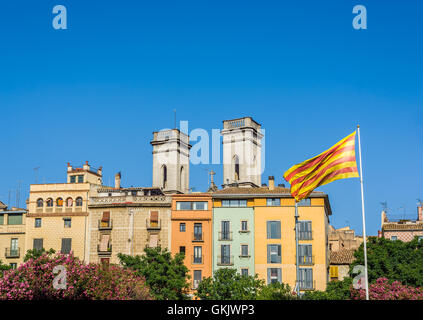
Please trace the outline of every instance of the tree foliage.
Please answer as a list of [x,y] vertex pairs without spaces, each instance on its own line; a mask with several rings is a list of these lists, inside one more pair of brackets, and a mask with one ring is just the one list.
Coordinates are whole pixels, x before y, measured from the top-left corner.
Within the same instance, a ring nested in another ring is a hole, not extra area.
[[278,300],[288,300],[297,298],[292,293],[291,289],[288,285],[277,283],[266,286],[264,280],[258,278],[258,275],[250,276],[240,275],[236,269],[226,268],[216,270],[213,276],[202,280],[196,292],[196,296],[203,300]]
[[12,266],[8,265],[3,264],[1,260],[0,261],[0,278],[3,275],[4,271],[11,269],[11,267]]
[[[368,272],[369,283],[373,283],[380,278],[386,278],[390,281],[398,281],[405,285],[417,287],[423,286],[423,241],[419,241],[416,237],[412,242],[403,242],[399,240],[394,241],[383,238],[369,238],[367,245],[367,250]],[[354,255],[356,259],[349,269],[351,273],[355,265],[364,265],[364,250],[362,244]]]
[[26,262],[30,260],[31,259],[37,259],[42,256],[46,254],[47,256],[52,257],[56,252],[55,250],[51,248],[47,251],[43,248],[41,250],[33,249],[27,250],[27,251],[24,257],[24,262]]
[[118,254],[119,262],[126,268],[131,268],[146,279],[146,282],[155,298],[161,300],[182,300],[188,298],[187,294],[189,287],[188,279],[189,279],[188,269],[184,264],[184,255],[178,253],[173,258],[169,251],[160,247],[153,248],[145,247],[143,256],[131,256],[123,254]]
[[306,291],[302,298],[308,300],[347,300],[351,298],[351,294],[352,284],[353,279],[349,277],[345,277],[342,281],[332,281],[327,284],[326,291]]

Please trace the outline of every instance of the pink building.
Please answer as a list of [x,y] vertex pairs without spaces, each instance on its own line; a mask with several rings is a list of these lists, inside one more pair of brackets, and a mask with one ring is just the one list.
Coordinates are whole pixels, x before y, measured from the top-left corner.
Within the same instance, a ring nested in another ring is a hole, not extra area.
[[382,210],[381,219],[381,229],[378,236],[393,240],[400,240],[406,242],[413,240],[415,236],[423,238],[423,208],[422,203],[417,207],[417,220],[401,219],[388,219],[386,212]]

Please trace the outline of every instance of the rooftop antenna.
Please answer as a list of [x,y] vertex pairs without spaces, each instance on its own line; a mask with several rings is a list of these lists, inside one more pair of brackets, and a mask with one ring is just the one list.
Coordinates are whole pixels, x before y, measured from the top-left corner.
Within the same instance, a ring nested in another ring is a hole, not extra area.
[[8,201],[8,206],[12,205],[11,204],[11,191],[9,188]]
[[174,128],[177,129],[177,125],[176,114],[176,109],[172,110],[174,111]]
[[16,191],[17,191],[16,198],[16,207],[19,208],[20,206],[20,200],[21,184],[21,180],[19,180],[18,183],[18,187]]
[[40,167],[39,166],[34,168],[33,168],[35,175],[35,184],[38,184],[38,171]]
[[380,202],[381,206],[382,204],[383,211],[385,211],[385,214],[388,210],[387,201],[383,202]]

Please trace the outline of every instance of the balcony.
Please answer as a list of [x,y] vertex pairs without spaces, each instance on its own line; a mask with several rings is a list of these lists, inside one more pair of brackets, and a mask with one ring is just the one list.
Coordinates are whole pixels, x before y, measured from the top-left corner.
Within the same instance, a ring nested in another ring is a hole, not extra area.
[[192,242],[204,242],[203,233],[193,233],[192,236]]
[[13,249],[9,248],[6,248],[5,253],[5,258],[19,258],[20,256],[20,248]]
[[101,248],[100,245],[100,243],[97,247],[97,252],[100,254],[110,254],[112,251],[112,245],[113,244],[109,243],[107,244],[107,248]]
[[198,257],[199,256],[192,256],[192,264],[202,265],[204,263],[203,258],[202,256]]
[[217,260],[217,265],[220,266],[233,266],[234,264],[234,259],[233,255],[229,256],[224,256],[218,255]]
[[113,226],[113,222],[112,220],[104,221],[98,220],[98,229],[101,230],[111,230]]
[[233,233],[231,232],[219,232],[218,236],[218,240],[221,241],[232,241],[232,237]]
[[151,221],[151,219],[146,219],[146,226],[147,230],[160,230],[161,228],[161,222],[160,218],[158,221]]
[[315,280],[308,281],[304,280],[300,280],[299,282],[299,286],[300,290],[307,291],[311,290],[315,290]]
[[299,231],[299,240],[313,240],[313,232],[311,231]]
[[314,265],[315,261],[314,256],[300,256],[299,259],[299,265],[302,266],[310,266]]

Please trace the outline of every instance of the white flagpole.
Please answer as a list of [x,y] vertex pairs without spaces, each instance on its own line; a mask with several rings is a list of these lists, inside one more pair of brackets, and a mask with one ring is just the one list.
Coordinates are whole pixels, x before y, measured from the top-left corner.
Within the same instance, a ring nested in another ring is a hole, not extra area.
[[364,197],[363,180],[362,165],[361,146],[360,133],[360,129],[358,124],[357,127],[358,138],[359,148],[360,170],[361,197],[362,203],[362,209],[363,231],[363,237],[364,251],[365,273],[365,284],[366,296],[366,300],[369,300],[368,276],[367,268],[367,256],[366,237],[365,216]]

